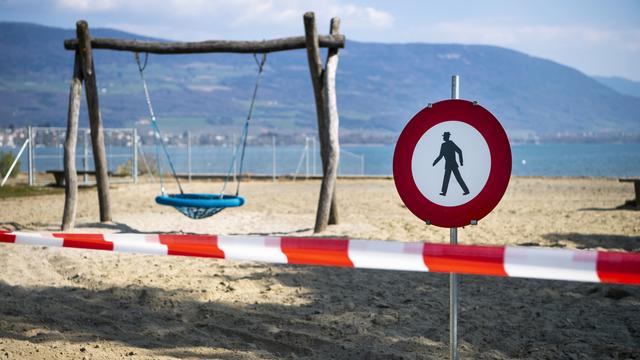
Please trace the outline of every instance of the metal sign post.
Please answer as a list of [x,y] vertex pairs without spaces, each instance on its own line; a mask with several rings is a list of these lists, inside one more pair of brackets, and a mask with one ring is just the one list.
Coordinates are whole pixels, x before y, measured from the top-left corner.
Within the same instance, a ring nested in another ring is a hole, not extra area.
[[[458,281],[457,274],[453,273],[450,273],[450,299],[449,303],[450,307],[450,360],[458,360],[457,331],[458,309]],[[451,91],[451,99],[459,99],[459,81],[460,79],[458,75],[452,76]],[[454,245],[457,244],[457,227],[450,228],[450,244]]]
[[[500,123],[489,111],[476,102],[459,99],[459,76],[452,76],[451,99],[428,104],[409,121],[398,138],[394,152],[393,165],[394,183],[403,202],[410,211],[424,222],[431,225],[450,229],[450,244],[457,244],[457,228],[474,225],[492,211],[505,193],[511,173],[511,150],[507,135]],[[450,359],[458,360],[457,339],[458,299],[458,278],[456,274],[450,273]]]

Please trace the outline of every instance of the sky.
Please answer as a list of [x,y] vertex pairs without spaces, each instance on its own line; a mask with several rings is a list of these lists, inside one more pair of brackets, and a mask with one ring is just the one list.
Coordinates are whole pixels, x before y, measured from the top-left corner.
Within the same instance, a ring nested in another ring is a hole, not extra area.
[[307,11],[316,12],[319,33],[327,33],[331,16],[341,17],[341,32],[352,40],[371,42],[400,43],[412,42],[478,44],[502,46],[573,67],[589,75],[616,76],[640,82],[640,0],[471,0],[464,1],[400,0],[393,1],[283,0],[4,0],[0,0],[0,21],[30,22],[71,29],[79,18],[87,20],[92,28],[107,27],[165,39],[191,41],[219,39],[240,40],[256,40],[303,35],[302,14]]

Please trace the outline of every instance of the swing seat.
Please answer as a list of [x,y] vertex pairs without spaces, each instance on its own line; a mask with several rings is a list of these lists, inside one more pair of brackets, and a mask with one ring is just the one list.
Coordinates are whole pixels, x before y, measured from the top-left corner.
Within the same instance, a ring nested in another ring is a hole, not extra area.
[[202,219],[214,215],[228,207],[238,207],[243,205],[245,201],[244,197],[239,196],[215,194],[169,194],[167,195],[160,195],[155,198],[156,203],[162,205],[171,206],[186,216],[193,219]]

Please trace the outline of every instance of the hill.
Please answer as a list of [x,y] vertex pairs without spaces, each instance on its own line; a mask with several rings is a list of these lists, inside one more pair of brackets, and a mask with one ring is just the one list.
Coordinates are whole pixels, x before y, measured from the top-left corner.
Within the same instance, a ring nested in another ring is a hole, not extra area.
[[[520,139],[590,134],[637,133],[640,122],[640,99],[619,93],[572,68],[512,50],[492,46],[445,44],[383,44],[348,41],[341,54],[337,82],[338,100],[342,131],[397,134],[411,117],[425,105],[449,97],[451,74],[461,75],[461,97],[481,102],[499,118],[512,138]],[[213,54],[209,55],[161,56],[152,55],[145,73],[162,127],[169,131],[199,130],[206,131],[236,131],[246,114],[256,70],[251,55]],[[23,23],[0,23],[0,114],[0,126],[48,125],[64,127],[66,120],[69,82],[72,70],[73,54],[63,49],[63,40],[75,37],[75,31]],[[255,118],[257,128],[281,133],[311,131],[315,128],[315,114],[305,50],[271,54],[259,94]],[[103,118],[107,127],[130,126],[147,115],[141,83],[132,54],[112,51],[96,50],[95,59]],[[92,36],[145,39],[138,35],[107,29],[92,29]]]
[[634,81],[619,77],[613,77],[593,76],[593,78],[605,85],[613,89],[622,94],[628,95],[636,97],[640,97],[640,82]]

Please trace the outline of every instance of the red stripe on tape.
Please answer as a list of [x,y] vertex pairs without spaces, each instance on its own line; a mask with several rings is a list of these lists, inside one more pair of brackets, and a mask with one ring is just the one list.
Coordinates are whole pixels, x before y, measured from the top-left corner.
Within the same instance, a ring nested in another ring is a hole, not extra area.
[[330,266],[353,267],[352,261],[348,258],[348,252],[349,240],[343,239],[302,238],[286,237],[281,237],[281,250],[287,257],[288,263],[293,264],[321,265]]
[[507,276],[504,267],[504,247],[494,247],[467,245],[461,245],[455,246],[440,244],[425,244],[423,251],[423,255],[424,261],[430,272],[452,272],[481,275],[502,276]]
[[640,284],[640,254],[636,253],[604,252],[598,252],[596,267],[598,276],[603,283],[636,284]]
[[114,246],[112,242],[106,241],[104,240],[104,236],[101,234],[76,234],[58,233],[54,233],[53,236],[59,238],[63,238],[63,247],[88,249],[112,251]]
[[9,243],[15,243],[16,237],[16,235],[11,233],[7,231],[0,231],[0,242]]
[[224,258],[225,256],[224,252],[218,245],[218,241],[217,236],[201,235],[170,235],[160,234],[158,238],[160,243],[166,245],[168,249],[168,255],[191,256],[217,258]]

